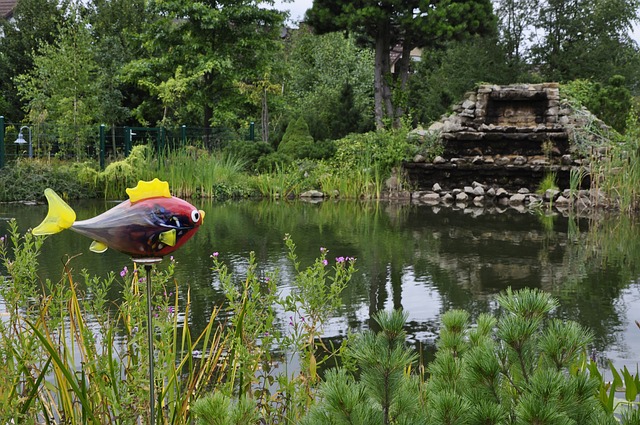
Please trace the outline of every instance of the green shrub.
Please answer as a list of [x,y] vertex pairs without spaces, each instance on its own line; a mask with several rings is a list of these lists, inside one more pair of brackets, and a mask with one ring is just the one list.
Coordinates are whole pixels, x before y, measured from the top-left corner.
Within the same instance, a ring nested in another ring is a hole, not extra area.
[[0,172],[0,201],[7,202],[13,201],[44,200],[44,189],[51,188],[68,199],[74,199],[91,198],[97,196],[97,187],[96,182],[97,170],[89,163],[73,163],[68,165],[54,161],[48,161],[33,159],[20,159],[10,166],[4,167]]
[[235,141],[229,143],[224,149],[223,151],[243,160],[246,161],[246,169],[252,171],[257,168],[257,164],[260,159],[261,158],[274,152],[273,148],[269,143],[265,142]]
[[259,158],[256,164],[256,170],[260,173],[268,173],[276,171],[278,169],[282,170],[288,167],[292,162],[292,158],[289,156],[280,152],[274,152]]
[[502,312],[496,317],[482,314],[474,327],[470,325],[468,312],[453,310],[445,313],[435,360],[429,365],[430,379],[426,387],[430,397],[428,405],[431,418],[439,418],[451,414],[443,407],[461,402],[467,407],[457,412],[459,421],[470,423],[529,423],[546,424],[575,423],[584,424],[607,423],[604,412],[595,398],[599,384],[598,380],[590,378],[586,368],[586,351],[592,335],[575,322],[552,319],[549,315],[558,304],[549,294],[529,289],[513,292],[509,289],[497,298]]
[[577,103],[578,106],[583,106],[618,132],[624,133],[626,129],[626,120],[631,108],[631,93],[625,86],[625,78],[620,75],[613,75],[606,84],[599,83],[588,80],[580,79],[569,82],[561,86],[562,94]]
[[335,142],[336,150],[332,163],[338,168],[349,170],[367,168],[378,166],[384,175],[390,173],[391,169],[399,165],[405,160],[411,157],[415,151],[415,146],[408,142],[406,129],[398,130],[381,130],[360,134],[351,134]]
[[612,415],[607,414],[596,398],[601,379],[589,375],[585,353],[592,335],[575,322],[554,319],[549,316],[558,303],[549,295],[537,290],[525,289],[515,292],[510,289],[498,296],[499,313],[496,317],[486,314],[479,315],[476,325],[471,325],[469,313],[459,310],[450,310],[444,314],[435,358],[428,368],[429,380],[417,373],[416,354],[406,347],[404,327],[408,315],[398,312],[380,313],[374,317],[382,329],[379,333],[366,332],[356,337],[346,351],[347,356],[355,360],[357,371],[353,373],[344,368],[327,373],[327,379],[321,387],[319,400],[302,423],[310,425],[331,423],[420,424],[616,424]]
[[309,127],[303,117],[299,117],[298,119],[290,122],[286,130],[278,147],[277,151],[282,154],[287,155],[293,158],[305,158],[309,151],[311,151],[314,143],[314,140],[309,131]]
[[131,151],[129,156],[119,161],[112,162],[99,174],[98,179],[102,187],[102,191],[107,199],[116,199],[125,196],[125,189],[131,187],[135,187],[138,181],[146,178],[149,173],[151,159],[153,154],[152,148],[146,145],[135,145]]

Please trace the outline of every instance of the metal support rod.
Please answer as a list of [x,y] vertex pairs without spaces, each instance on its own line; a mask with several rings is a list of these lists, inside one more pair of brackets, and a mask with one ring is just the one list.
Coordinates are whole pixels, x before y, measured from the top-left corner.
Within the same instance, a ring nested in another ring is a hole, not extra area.
[[155,388],[154,365],[154,333],[152,299],[152,288],[151,273],[153,265],[162,261],[162,258],[133,258],[133,261],[137,264],[144,267],[146,272],[147,300],[147,325],[148,347],[149,379],[149,403],[150,407],[149,420],[149,425],[155,425]]
[[155,425],[155,390],[154,367],[154,352],[153,335],[154,331],[153,327],[152,306],[152,291],[151,274],[152,264],[145,264],[144,266],[146,273],[147,297],[147,318],[148,350],[149,374],[149,398],[150,408],[149,425]]

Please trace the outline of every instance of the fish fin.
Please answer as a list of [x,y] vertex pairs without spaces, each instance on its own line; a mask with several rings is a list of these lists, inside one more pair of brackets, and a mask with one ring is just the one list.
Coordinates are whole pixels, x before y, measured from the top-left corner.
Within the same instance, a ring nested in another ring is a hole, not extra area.
[[97,253],[103,253],[108,249],[107,245],[101,242],[97,241],[93,241],[90,246],[90,251]]
[[159,241],[169,246],[175,246],[176,242],[176,231],[175,229],[171,229],[171,230],[160,233],[159,237]]
[[61,198],[51,189],[47,188],[44,193],[48,202],[49,209],[47,215],[40,225],[32,230],[32,234],[37,235],[48,235],[57,233],[69,228],[73,225],[76,219],[75,211]]
[[127,188],[126,191],[129,196],[130,202],[133,203],[145,199],[157,197],[164,197],[171,198],[171,195],[168,182],[160,180],[156,178],[151,181],[139,181],[136,187],[132,188]]

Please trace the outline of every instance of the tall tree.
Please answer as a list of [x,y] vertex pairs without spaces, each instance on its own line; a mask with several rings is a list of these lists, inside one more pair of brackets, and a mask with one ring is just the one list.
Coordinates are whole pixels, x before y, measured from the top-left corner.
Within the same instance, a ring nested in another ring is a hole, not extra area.
[[33,66],[32,53],[37,52],[43,43],[50,43],[54,41],[65,21],[64,16],[67,1],[49,0],[21,0],[17,2],[11,21],[0,18],[0,98],[4,98],[6,110],[1,112],[11,120],[17,122],[21,121],[24,115],[20,98],[13,77],[28,72]]
[[308,26],[303,25],[291,35],[287,48],[287,62],[289,73],[285,86],[285,99],[290,108],[289,114],[291,119],[303,116],[309,127],[311,134],[315,140],[334,139],[345,135],[346,128],[339,129],[344,123],[345,116],[340,117],[340,122],[336,119],[341,103],[344,99],[342,91],[346,83],[350,87],[354,110],[350,111],[363,117],[357,128],[350,127],[349,131],[367,130],[373,126],[373,94],[372,90],[373,80],[373,56],[371,50],[356,46],[355,37],[345,37],[339,33],[331,33],[320,36],[314,35]]
[[102,72],[98,75],[101,79],[100,84],[103,88],[100,101],[104,105],[102,121],[107,124],[121,124],[130,117],[130,105],[124,105],[125,98],[131,98],[130,91],[135,91],[134,87],[128,86],[121,81],[120,71],[124,65],[139,57],[143,52],[140,38],[145,20],[145,0],[92,0],[87,3],[86,16],[94,41],[95,58]]
[[77,159],[83,159],[86,155],[87,141],[96,130],[88,124],[96,124],[101,114],[98,94],[101,90],[97,80],[98,67],[94,59],[92,49],[93,39],[79,13],[80,3],[75,3],[68,11],[66,25],[55,42],[42,45],[38,53],[33,56],[34,66],[30,71],[15,78],[19,93],[27,103],[25,109],[31,122],[35,124],[54,123],[58,134],[58,146],[62,155],[72,154]]
[[241,95],[238,82],[258,81],[265,75],[264,68],[272,54],[278,47],[277,42],[285,14],[265,7],[265,2],[254,0],[206,0],[198,2],[187,0],[171,0],[167,1],[151,0],[148,4],[146,13],[153,17],[144,32],[145,56],[131,62],[125,69],[126,79],[137,84],[161,102],[161,116],[151,116],[139,107],[138,116],[141,121],[154,121],[166,124],[175,121],[208,127],[233,122],[239,119],[235,114],[239,105],[243,105],[245,100]]
[[[373,48],[375,52],[374,95],[374,108],[377,127],[384,127],[387,120],[397,126],[404,111],[402,103],[405,96],[398,95],[394,98],[393,90],[406,91],[410,71],[411,51],[415,48],[434,48],[442,46],[446,41],[463,38],[473,34],[480,34],[495,31],[495,18],[493,14],[491,0],[358,0],[354,1],[338,0],[314,0],[313,7],[307,11],[306,20],[318,33],[346,31],[355,33],[361,42]],[[391,56],[392,52],[398,59],[392,60]],[[396,71],[392,75],[392,63]]]
[[[628,77],[629,59],[637,48],[628,36],[634,23],[638,18],[637,12],[640,7],[640,0],[546,0],[541,2],[536,27],[538,38],[532,47],[533,63],[539,68],[546,79],[558,81],[567,81],[578,78],[592,78],[605,83],[615,74],[622,74]],[[606,67],[601,66],[606,63]]]
[[506,52],[510,67],[520,67],[526,58],[526,41],[531,33],[536,22],[540,0],[497,0],[495,3],[496,14],[499,20],[500,41]]

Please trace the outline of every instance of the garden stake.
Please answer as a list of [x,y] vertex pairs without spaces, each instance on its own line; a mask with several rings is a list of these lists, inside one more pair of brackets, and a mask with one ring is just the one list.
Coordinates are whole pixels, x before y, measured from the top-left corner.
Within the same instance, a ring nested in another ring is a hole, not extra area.
[[154,363],[153,322],[152,311],[152,291],[151,272],[153,264],[159,263],[163,258],[133,258],[134,262],[139,265],[144,266],[146,273],[147,299],[147,323],[148,349],[149,377],[149,400],[150,408],[149,425],[155,425],[155,392]]
[[156,178],[150,181],[139,181],[135,188],[126,188],[129,199],[91,219],[76,221],[76,213],[56,192],[49,188],[44,191],[49,207],[48,213],[43,222],[32,230],[32,234],[44,236],[57,233],[65,229],[69,229],[93,239],[89,249],[97,253],[102,253],[111,248],[122,253],[129,254],[136,265],[145,266],[147,282],[147,316],[149,359],[149,402],[150,406],[149,425],[155,425],[155,401],[154,358],[151,273],[152,265],[162,261],[162,257],[171,253],[180,247],[193,236],[203,222],[205,213],[184,200],[171,196],[168,182]]

